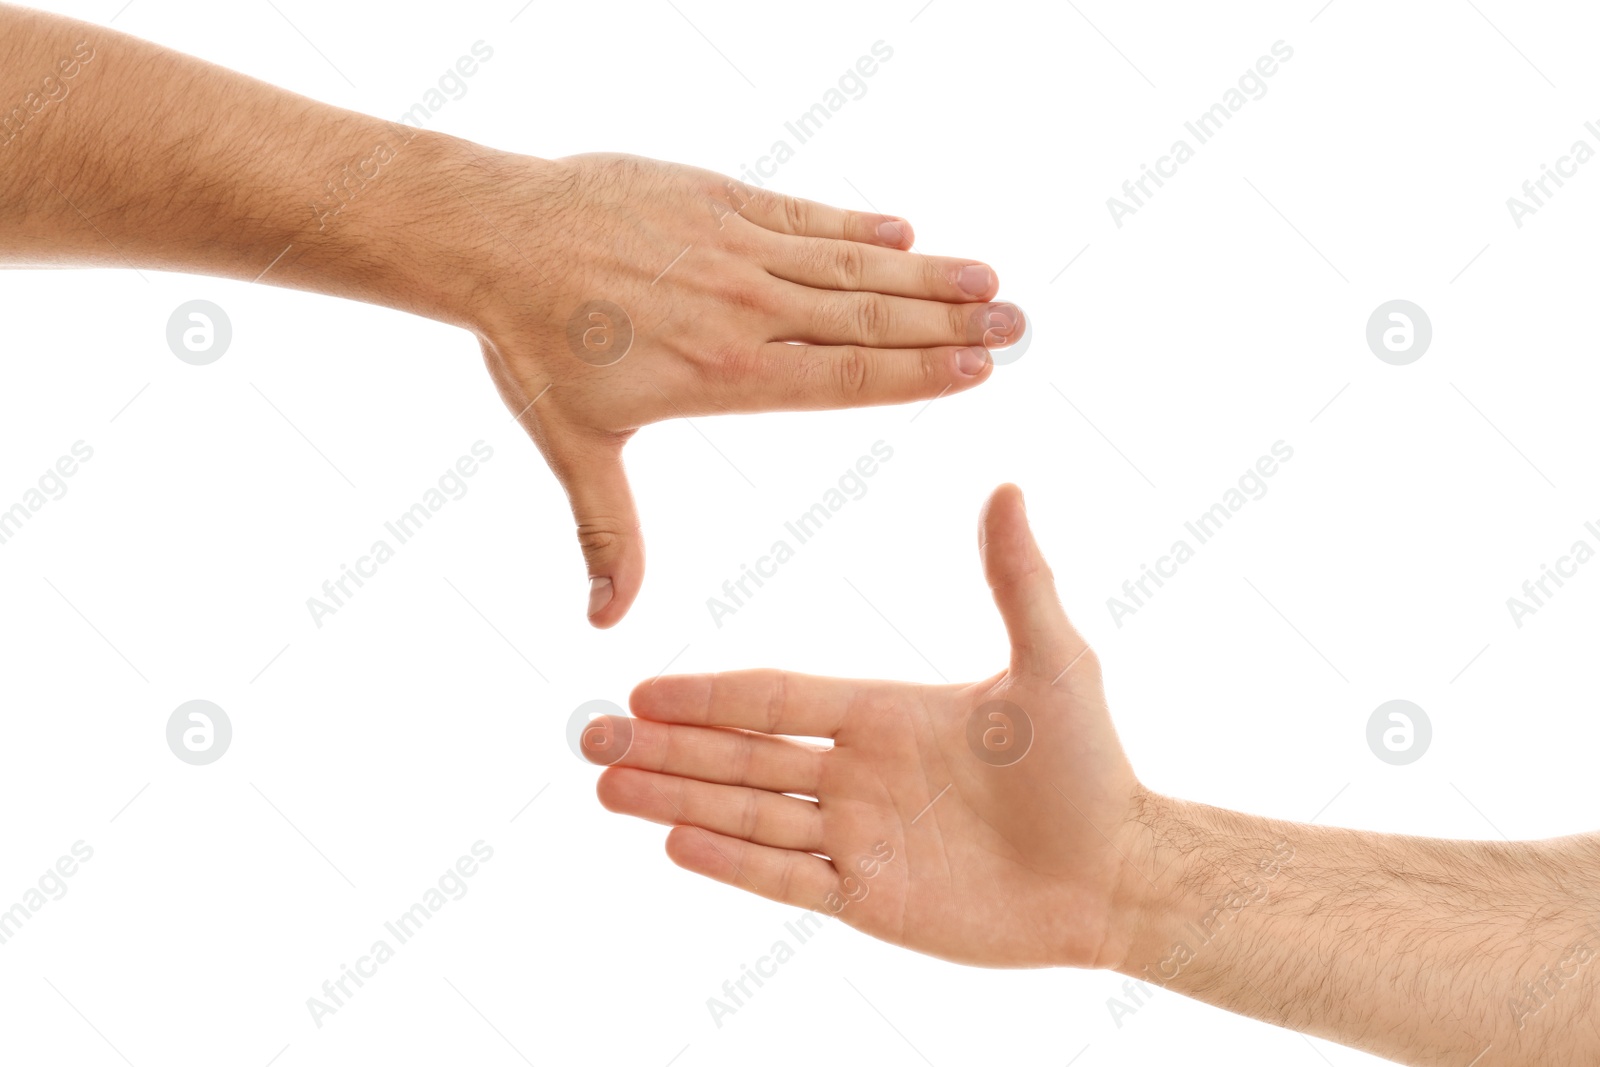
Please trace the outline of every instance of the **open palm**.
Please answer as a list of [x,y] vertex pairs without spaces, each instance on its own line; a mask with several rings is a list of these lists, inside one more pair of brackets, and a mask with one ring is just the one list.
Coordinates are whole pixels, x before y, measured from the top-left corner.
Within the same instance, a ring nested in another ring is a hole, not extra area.
[[[1067,620],[1024,515],[1020,490],[1004,485],[990,498],[979,529],[985,572],[1013,646],[1009,668],[980,683],[938,686],[823,678],[769,670],[661,678],[634,690],[633,719],[598,720],[584,736],[585,754],[608,766],[597,787],[603,805],[612,810],[675,826],[666,843],[671,859],[685,868],[778,901],[829,913],[874,936],[952,961],[993,966],[1113,966],[1125,937],[1111,925],[1121,885],[1141,875],[1127,858],[1141,789],[1121,749],[1106,707],[1097,658]],[[831,748],[799,738],[832,739]]]

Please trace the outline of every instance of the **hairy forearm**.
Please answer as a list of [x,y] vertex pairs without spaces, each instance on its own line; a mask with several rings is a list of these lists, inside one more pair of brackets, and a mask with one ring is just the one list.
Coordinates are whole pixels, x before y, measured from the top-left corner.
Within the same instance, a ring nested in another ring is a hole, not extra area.
[[1375,834],[1274,821],[1144,794],[1140,802],[1126,892],[1130,901],[1126,956],[1118,970],[1153,988],[1158,985],[1257,1018],[1412,1064],[1501,1065],[1592,1061],[1600,1056],[1600,1033],[1586,1012],[1596,989],[1600,940],[1592,924],[1600,912],[1600,843],[1591,837],[1516,843],[1437,840]]
[[391,306],[465,325],[476,257],[459,240],[443,240],[442,217],[469,214],[486,152],[449,138],[322,104],[222,68],[101,27],[9,6],[0,6],[0,256],[7,263],[151,268],[208,274],[320,291]]

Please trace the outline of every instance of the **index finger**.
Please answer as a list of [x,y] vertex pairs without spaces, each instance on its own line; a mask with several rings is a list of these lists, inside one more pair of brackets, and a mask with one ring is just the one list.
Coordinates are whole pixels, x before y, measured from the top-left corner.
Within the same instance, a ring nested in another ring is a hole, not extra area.
[[730,181],[726,193],[732,212],[767,230],[799,237],[813,237],[855,242],[895,249],[910,249],[914,241],[914,233],[908,221],[899,217],[844,209]]
[[736,728],[772,734],[832,738],[843,724],[853,703],[870,683],[855,680],[821,677],[769,669],[758,669],[733,672],[662,677],[637,685],[630,697],[630,706],[635,716],[665,723]]

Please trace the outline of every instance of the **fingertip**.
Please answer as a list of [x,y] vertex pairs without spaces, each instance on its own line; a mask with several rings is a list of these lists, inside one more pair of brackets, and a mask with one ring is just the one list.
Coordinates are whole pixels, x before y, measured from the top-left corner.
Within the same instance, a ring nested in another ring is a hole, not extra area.
[[1031,542],[1031,532],[1028,528],[1023,492],[1016,484],[1007,482],[994,489],[980,511],[980,547],[986,564],[991,562],[988,550],[991,546],[1006,545],[1017,547],[1018,534],[1024,535],[1024,542]]
[[1013,675],[1034,674],[1054,678],[1085,655],[1086,640],[1075,630],[1062,605],[1051,569],[1028,522],[1022,490],[1010,482],[997,487],[985,506],[980,546],[983,570],[1011,642]]
[[871,243],[894,249],[907,250],[913,246],[915,235],[910,223],[904,219],[892,216],[880,216],[872,230]]
[[622,800],[623,794],[622,783],[618,780],[623,771],[609,767],[597,777],[595,788],[596,797],[603,808],[614,813],[622,813]]
[[997,487],[993,495],[1002,499],[1007,507],[1014,507],[1017,514],[1025,519],[1026,512],[1026,504],[1023,490],[1016,483],[1006,482]]
[[660,676],[641,682],[634,687],[629,697],[630,709],[635,716],[665,722],[673,721],[669,710],[674,706],[681,706],[692,697],[689,691],[697,684],[694,675]]
[[996,487],[991,493],[984,507],[985,515],[992,520],[1001,519],[1007,515],[1024,511],[1024,501],[1023,492],[1016,483],[1006,482]]
[[953,281],[955,285],[968,299],[978,301],[990,301],[997,295],[1000,286],[997,274],[988,264],[974,262],[965,265],[956,270]]
[[613,766],[623,759],[631,748],[633,737],[633,719],[625,716],[603,715],[590,720],[581,733],[579,740],[580,754],[590,763],[601,766]]
[[654,687],[659,678],[639,682],[629,694],[628,703],[630,712],[637,717],[648,717],[651,700],[654,695]]
[[597,629],[609,629],[622,620],[636,599],[642,584],[642,562],[636,565],[626,557],[618,560],[614,569],[618,572],[615,576],[595,575],[590,576],[589,600],[586,611],[588,622]]
[[632,693],[627,694],[627,710],[642,718],[654,718],[672,699],[672,678],[658,675],[636,684]]
[[1009,302],[998,302],[979,309],[977,322],[982,344],[987,348],[1005,348],[1020,342],[1026,333],[1028,320],[1024,311],[1016,304]]
[[[679,825],[673,827],[667,834],[664,844],[666,854],[673,863],[686,870],[697,873],[703,873],[704,831],[698,831],[689,826]],[[697,863],[697,857],[702,861]]]
[[603,614],[606,608],[614,598],[614,582],[609,576],[591,576],[587,612],[588,617],[593,621],[597,616]]
[[993,370],[994,362],[987,349],[979,346],[967,346],[951,350],[951,358],[955,381],[958,386],[967,387],[977,384],[987,378]]
[[640,522],[621,459],[622,440],[562,437],[546,451],[552,468],[567,493],[575,522],[577,538],[588,576],[585,616],[597,629],[609,629],[625,616],[641,587],[645,568],[645,554]]
[[759,892],[756,881],[741,868],[748,869],[747,842],[698,827],[679,824],[670,829],[665,842],[665,851],[673,863],[686,871],[751,892]]

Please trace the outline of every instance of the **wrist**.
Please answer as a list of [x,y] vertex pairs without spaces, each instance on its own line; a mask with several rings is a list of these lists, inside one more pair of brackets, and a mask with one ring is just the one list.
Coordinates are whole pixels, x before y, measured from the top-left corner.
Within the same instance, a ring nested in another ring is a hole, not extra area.
[[1182,977],[1194,978],[1203,960],[1216,952],[1217,944],[1239,935],[1239,930],[1287,883],[1281,872],[1294,858],[1294,847],[1274,823],[1142,791],[1137,795],[1124,847],[1127,859],[1111,928],[1120,950],[1110,968],[1151,985],[1182,985]]
[[[478,275],[474,262],[484,251],[466,238],[482,228],[483,223],[468,224],[475,169],[471,146],[453,137],[389,124],[382,130],[384,166],[392,178],[376,189],[373,201],[364,211],[358,201],[351,201],[351,210],[316,216],[310,225],[320,233],[341,226],[336,243],[348,246],[348,254],[364,273],[361,282],[375,290],[366,299],[430,318],[470,328],[471,320],[465,309],[474,306]],[[313,216],[329,207],[327,196],[313,207]]]
[[[531,258],[540,248],[527,238],[528,221],[545,215],[553,163],[494,150],[455,137],[386,123],[374,133],[372,164],[358,173],[357,195],[341,202],[342,188],[324,190],[326,195],[311,205],[309,232],[313,242],[329,234],[330,251],[348,266],[350,295],[483,333],[495,310],[519,302],[540,282],[541,272]],[[362,205],[359,196],[371,188],[370,204]],[[370,182],[359,185],[359,176],[371,173]],[[350,167],[339,184],[348,187]]]
[[1173,800],[1140,787],[1131,798],[1129,815],[1114,845],[1123,858],[1110,917],[1105,953],[1108,969],[1131,975],[1148,965],[1165,937],[1167,914],[1181,910],[1176,905],[1184,881],[1172,868],[1173,856],[1161,846],[1170,832],[1166,827],[1172,818]]

